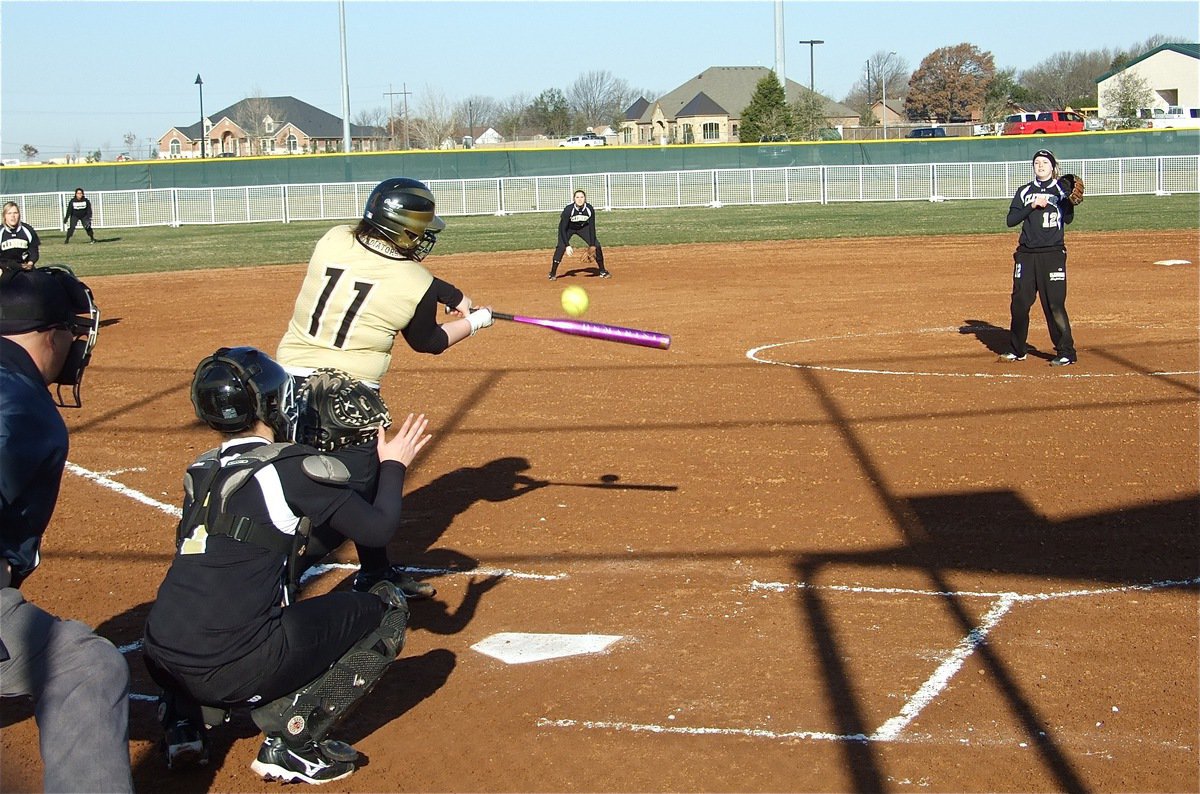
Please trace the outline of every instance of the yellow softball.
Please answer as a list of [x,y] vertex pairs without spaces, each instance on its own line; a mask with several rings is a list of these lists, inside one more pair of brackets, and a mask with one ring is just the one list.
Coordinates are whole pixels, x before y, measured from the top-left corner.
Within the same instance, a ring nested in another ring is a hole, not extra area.
[[589,306],[589,298],[587,293],[581,286],[568,286],[563,291],[561,295],[561,303],[564,310],[570,317],[578,317],[583,315],[587,310]]

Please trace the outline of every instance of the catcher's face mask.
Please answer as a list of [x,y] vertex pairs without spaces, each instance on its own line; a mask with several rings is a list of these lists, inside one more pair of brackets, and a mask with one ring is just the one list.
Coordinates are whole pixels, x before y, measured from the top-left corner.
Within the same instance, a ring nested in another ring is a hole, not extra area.
[[[81,408],[81,384],[84,372],[90,362],[91,355],[97,341],[100,321],[100,312],[94,301],[91,290],[66,269],[52,266],[44,269],[54,271],[71,299],[75,314],[60,326],[70,331],[75,338],[72,343],[62,369],[52,382],[56,385],[56,402],[61,407]],[[64,389],[69,390],[72,402],[67,402]]]

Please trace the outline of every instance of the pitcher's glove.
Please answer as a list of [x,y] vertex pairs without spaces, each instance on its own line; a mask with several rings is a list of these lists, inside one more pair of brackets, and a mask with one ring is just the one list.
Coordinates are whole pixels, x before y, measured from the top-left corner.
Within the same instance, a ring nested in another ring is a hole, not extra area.
[[1074,205],[1080,205],[1084,199],[1085,189],[1085,184],[1082,178],[1073,174],[1066,174],[1059,180],[1065,190],[1068,194],[1068,200]]

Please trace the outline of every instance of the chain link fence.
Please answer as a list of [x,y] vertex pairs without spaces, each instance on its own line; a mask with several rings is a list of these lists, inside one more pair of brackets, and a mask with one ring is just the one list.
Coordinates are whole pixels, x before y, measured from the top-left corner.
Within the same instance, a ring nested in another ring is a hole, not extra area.
[[[510,177],[428,181],[442,216],[559,212],[576,189],[585,189],[592,204],[609,209],[642,209],[761,204],[1006,199],[1032,177],[1029,162],[802,166],[615,173],[562,176]],[[336,220],[359,218],[374,182],[98,191],[89,195],[93,204],[93,226],[100,228]],[[1197,193],[1200,155],[1060,160],[1060,171],[1082,175],[1089,196]],[[73,192],[0,195],[20,205],[23,219],[36,229],[58,229]]]

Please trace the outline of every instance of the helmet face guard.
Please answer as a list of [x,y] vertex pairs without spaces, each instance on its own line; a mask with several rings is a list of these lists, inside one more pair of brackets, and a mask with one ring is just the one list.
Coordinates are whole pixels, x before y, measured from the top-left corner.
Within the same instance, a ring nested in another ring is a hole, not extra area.
[[[74,314],[66,325],[75,337],[62,369],[52,382],[56,384],[55,401],[61,407],[81,408],[81,385],[85,369],[90,363],[91,355],[97,341],[100,322],[100,311],[94,300],[91,290],[84,284],[76,279],[72,271],[64,266],[47,266],[44,270],[52,271],[66,290],[72,301]],[[72,402],[67,402],[63,387],[69,389]]]
[[197,417],[216,430],[227,433],[234,433],[250,430],[259,420],[271,428],[275,441],[291,441],[294,437],[297,415],[293,381],[283,368],[261,351],[250,347],[220,349],[200,362],[193,377],[191,396]]
[[436,242],[436,235],[446,227],[444,221],[435,214],[436,204],[433,195],[426,185],[416,180],[405,178],[394,178],[382,182],[374,188],[366,203],[363,219],[396,247],[418,262],[426,257]]

